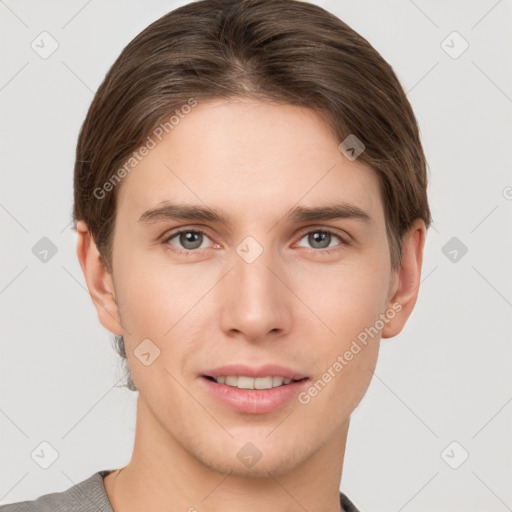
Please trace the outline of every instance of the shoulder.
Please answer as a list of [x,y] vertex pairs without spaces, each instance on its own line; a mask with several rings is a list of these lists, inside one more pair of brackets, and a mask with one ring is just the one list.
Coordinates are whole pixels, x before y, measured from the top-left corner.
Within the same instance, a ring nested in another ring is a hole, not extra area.
[[104,470],[95,473],[85,480],[74,485],[65,491],[52,493],[43,495],[34,500],[19,502],[0,506],[0,512],[113,512],[111,505],[106,494],[103,482],[103,478],[110,470]]
[[360,512],[359,510],[352,502],[344,493],[340,492],[340,503],[343,511],[346,512]]

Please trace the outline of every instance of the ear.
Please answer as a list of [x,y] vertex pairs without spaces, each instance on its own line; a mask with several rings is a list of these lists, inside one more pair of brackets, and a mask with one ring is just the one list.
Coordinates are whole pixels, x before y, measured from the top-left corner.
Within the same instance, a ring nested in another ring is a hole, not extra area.
[[112,275],[108,273],[105,265],[92,236],[85,222],[81,220],[79,220],[76,227],[78,237],[77,244],[77,255],[85,278],[89,293],[96,308],[99,321],[106,329],[115,334],[122,335],[124,330],[121,324],[118,307],[115,296],[115,290]]
[[396,313],[394,317],[388,321],[382,331],[382,338],[388,338],[393,337],[400,333],[413,310],[418,296],[423,258],[423,252],[426,234],[425,222],[421,219],[416,219],[411,227],[403,237],[402,246],[402,259],[400,267],[395,272],[386,311],[394,310]]

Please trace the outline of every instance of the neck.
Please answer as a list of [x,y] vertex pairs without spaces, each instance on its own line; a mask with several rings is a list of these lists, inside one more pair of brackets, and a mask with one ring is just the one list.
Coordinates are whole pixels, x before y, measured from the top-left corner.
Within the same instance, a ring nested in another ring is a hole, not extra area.
[[148,510],[181,510],[191,512],[214,512],[239,509],[249,512],[298,512],[318,510],[333,512],[340,512],[339,490],[349,424],[349,420],[322,446],[307,458],[291,468],[283,467],[256,477],[240,473],[233,468],[219,471],[190,453],[155,420],[139,398],[137,410],[137,420],[134,449],[130,464],[110,474],[104,480],[106,490],[114,512],[140,512]]

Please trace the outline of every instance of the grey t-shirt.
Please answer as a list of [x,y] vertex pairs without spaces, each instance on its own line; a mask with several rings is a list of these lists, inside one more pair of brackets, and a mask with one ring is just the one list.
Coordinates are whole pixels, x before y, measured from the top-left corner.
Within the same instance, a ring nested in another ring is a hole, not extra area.
[[[113,470],[103,470],[95,473],[85,480],[77,484],[62,492],[46,494],[34,500],[14,503],[0,506],[0,512],[114,512],[105,490],[103,478]],[[340,503],[344,512],[360,512],[347,497],[347,496],[340,492]]]

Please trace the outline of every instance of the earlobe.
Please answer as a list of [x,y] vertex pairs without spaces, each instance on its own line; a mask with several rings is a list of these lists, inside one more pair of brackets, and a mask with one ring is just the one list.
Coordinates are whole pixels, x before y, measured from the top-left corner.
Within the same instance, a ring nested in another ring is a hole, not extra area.
[[89,293],[96,309],[99,321],[106,329],[115,334],[123,335],[124,330],[121,324],[118,306],[116,301],[114,283],[112,277],[108,272],[94,240],[85,222],[81,220],[76,223],[77,237],[77,254],[86,282]]
[[423,258],[423,254],[426,232],[425,222],[421,219],[417,219],[404,236],[402,246],[402,258],[401,265],[396,274],[392,297],[388,300],[387,311],[392,309],[396,312],[391,320],[387,323],[382,332],[382,338],[390,338],[395,336],[401,332],[414,308],[418,296]]

